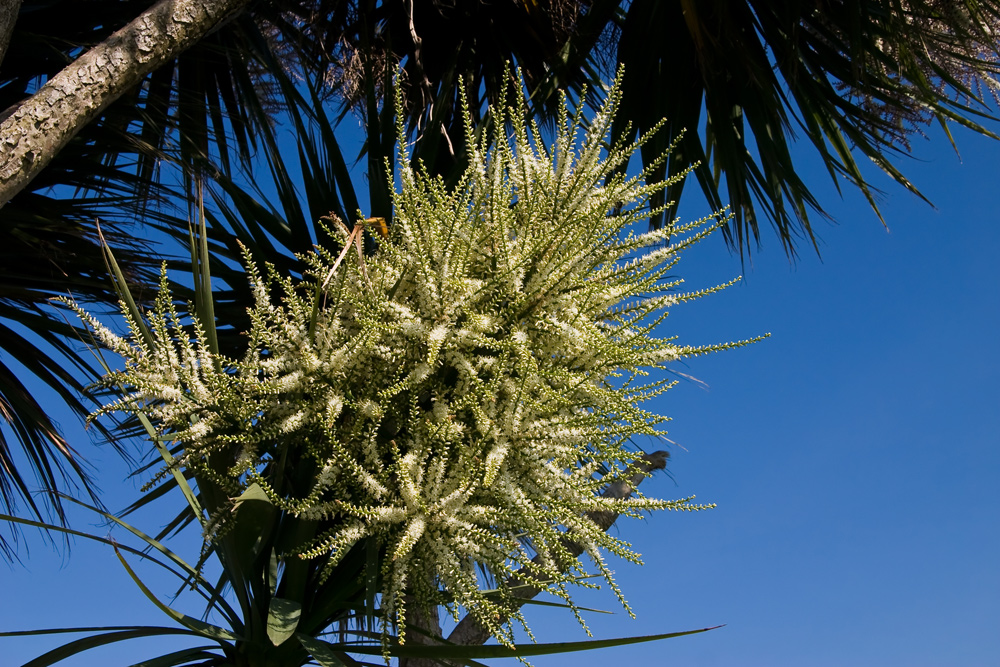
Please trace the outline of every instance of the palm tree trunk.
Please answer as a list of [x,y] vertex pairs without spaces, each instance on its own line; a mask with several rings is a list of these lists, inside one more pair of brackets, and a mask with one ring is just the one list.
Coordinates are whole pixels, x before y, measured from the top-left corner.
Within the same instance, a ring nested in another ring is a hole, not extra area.
[[0,0],[0,64],[1,66],[7,50],[14,25],[16,21],[22,0]]
[[[439,645],[442,634],[438,607],[426,609],[415,600],[411,599],[407,603],[407,625],[411,628],[418,628],[423,632],[408,630],[406,636],[407,645]],[[413,658],[401,657],[399,661],[399,667],[440,667],[443,661],[433,658]]]
[[140,82],[144,76],[198,41],[223,20],[248,4],[250,0],[161,0],[126,26],[78,58],[26,100],[0,124],[0,208],[22,190],[82,128],[125,92]]

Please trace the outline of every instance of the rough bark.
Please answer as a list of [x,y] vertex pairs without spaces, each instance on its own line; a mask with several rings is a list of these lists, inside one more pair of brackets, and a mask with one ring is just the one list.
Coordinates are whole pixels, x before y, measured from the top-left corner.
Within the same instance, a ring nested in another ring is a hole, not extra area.
[[[442,635],[439,612],[437,607],[426,609],[411,598],[407,603],[407,625],[412,628],[420,628],[423,632],[413,630],[407,631],[406,638],[407,645],[436,645],[441,642],[434,640]],[[401,657],[399,661],[399,667],[438,667],[442,664],[440,660],[431,658],[413,658]]]
[[2,66],[3,60],[9,45],[10,39],[19,11],[22,0],[0,0],[0,66]]
[[248,4],[250,0],[162,0],[126,26],[81,56],[49,81],[0,124],[0,207],[6,203],[25,187],[82,128],[125,92],[140,82],[144,76],[197,42],[221,21]]
[[[630,480],[617,482],[608,487],[602,495],[611,498],[628,498],[649,472],[665,468],[669,453],[665,451],[658,451],[644,456],[640,470]],[[490,638],[490,632],[470,615],[466,615],[449,635],[447,641],[452,644],[465,645],[482,645]],[[520,571],[512,576],[507,582],[516,597],[526,601],[538,595],[542,589],[524,583],[518,575],[524,573]],[[615,522],[619,515],[613,511],[592,512],[589,517],[606,532]],[[581,546],[569,542],[567,546],[575,558],[584,550]],[[418,665],[412,661],[408,667],[424,667],[424,663]],[[432,661],[425,664],[440,664],[440,661]]]

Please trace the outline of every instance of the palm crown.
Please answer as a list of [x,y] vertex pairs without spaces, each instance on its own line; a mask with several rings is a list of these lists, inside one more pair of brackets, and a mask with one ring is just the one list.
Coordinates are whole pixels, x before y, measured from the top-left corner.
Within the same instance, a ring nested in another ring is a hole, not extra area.
[[[136,218],[186,239],[186,222],[167,204],[199,177],[214,180],[218,206],[209,215],[217,272],[231,287],[219,293],[220,318],[246,330],[245,309],[251,298],[232,263],[241,240],[256,263],[270,261],[283,271],[294,265],[293,253],[309,251],[315,238],[313,222],[330,210],[351,226],[361,209],[333,128],[349,112],[363,119],[370,186],[367,216],[393,217],[384,163],[400,137],[388,91],[402,88],[404,132],[415,142],[411,157],[452,182],[462,173],[467,153],[458,100],[465,95],[474,126],[485,128],[496,122],[486,107],[508,84],[507,63],[520,67],[531,95],[530,110],[544,124],[555,118],[557,90],[584,96],[584,84],[604,81],[623,64],[622,101],[612,124],[612,141],[626,140],[667,120],[640,153],[653,181],[670,179],[691,167],[711,206],[730,202],[735,217],[723,232],[744,253],[760,238],[761,221],[771,222],[788,253],[813,234],[809,214],[823,209],[798,175],[789,145],[798,132],[813,146],[834,178],[845,178],[876,202],[855,157],[863,154],[903,186],[916,190],[890,158],[907,152],[907,139],[930,121],[955,122],[988,134],[980,122],[990,117],[984,98],[995,86],[1000,3],[938,0],[825,0],[809,3],[774,2],[569,0],[443,3],[436,0],[277,0],[253,2],[127,91],[73,139],[41,174],[0,209],[2,349],[26,370],[0,366],[0,406],[8,426],[0,431],[0,500],[8,508],[20,498],[37,514],[55,498],[36,504],[18,467],[17,447],[46,490],[74,481],[89,485],[86,470],[26,384],[24,371],[53,388],[80,414],[88,408],[77,396],[81,376],[65,370],[67,362],[89,366],[64,340],[73,331],[46,301],[71,289],[80,300],[108,301],[115,298],[100,277],[105,269],[92,221],[100,217],[120,259],[135,281],[148,276],[150,253],[113,227]],[[83,50],[94,47],[153,3],[149,0],[23,0],[0,74],[0,106],[9,114]],[[279,201],[268,202],[239,171],[262,156],[274,178]],[[281,119],[297,137],[296,169],[285,164],[273,122]],[[654,208],[680,197],[683,181],[675,180],[651,201]],[[653,216],[654,227],[673,213],[670,205]],[[661,165],[653,162],[675,141],[678,147]],[[329,118],[325,101],[333,99],[341,116]]]
[[[640,562],[630,544],[606,532],[616,516],[640,517],[646,510],[701,510],[689,498],[667,501],[644,497],[633,488],[646,473],[646,458],[633,441],[661,436],[666,418],[642,406],[677,384],[666,371],[677,359],[743,346],[746,341],[692,347],[660,333],[668,308],[725,286],[680,295],[670,274],[684,248],[704,238],[726,220],[723,213],[686,225],[645,232],[649,196],[666,186],[614,173],[636,147],[619,144],[604,150],[617,97],[616,90],[584,131],[582,107],[560,119],[555,142],[544,147],[537,126],[524,121],[525,104],[492,111],[515,129],[509,141],[501,126],[468,147],[468,168],[450,189],[440,177],[408,168],[405,149],[400,149],[398,185],[393,190],[394,224],[371,254],[334,254],[322,248],[301,258],[306,268],[300,280],[269,267],[262,277],[247,258],[249,285],[253,293],[247,352],[238,359],[221,352],[208,276],[202,273],[191,314],[177,307],[165,274],[154,307],[142,315],[128,293],[122,292],[128,333],[120,337],[70,301],[103,346],[123,358],[125,367],[103,378],[116,397],[93,416],[123,411],[140,417],[163,460],[147,487],[179,486],[189,501],[186,515],[202,525],[205,555],[218,557],[224,573],[205,597],[212,607],[228,584],[242,612],[219,607],[232,628],[206,627],[177,619],[239,665],[297,666],[319,656],[316,645],[335,652],[373,651],[371,627],[360,618],[379,618],[383,656],[404,656],[414,635],[441,641],[441,629],[413,618],[436,616],[438,605],[477,624],[513,652],[512,621],[525,622],[519,608],[541,590],[556,596],[583,621],[570,593],[572,586],[588,586],[584,554],[630,612],[604,558],[609,555]],[[490,651],[476,635],[448,639],[452,650]],[[358,639],[329,644],[331,622]],[[330,218],[347,251],[353,232]],[[348,600],[365,580],[366,600]]]

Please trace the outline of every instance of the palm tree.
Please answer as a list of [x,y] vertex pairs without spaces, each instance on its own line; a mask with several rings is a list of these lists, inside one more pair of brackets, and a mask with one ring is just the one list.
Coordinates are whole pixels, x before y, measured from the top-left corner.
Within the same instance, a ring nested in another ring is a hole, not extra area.
[[[212,218],[213,271],[224,279],[241,239],[256,257],[293,271],[292,254],[312,247],[312,222],[330,210],[351,222],[360,207],[333,129],[347,113],[360,115],[368,135],[364,153],[370,180],[368,214],[391,217],[383,164],[398,139],[390,90],[402,91],[405,130],[416,143],[411,155],[445,177],[462,171],[464,132],[458,110],[463,91],[476,125],[489,125],[485,104],[500,99],[512,81],[508,62],[520,67],[538,119],[553,122],[558,91],[584,96],[624,65],[623,98],[612,136],[624,139],[663,126],[642,154],[647,162],[676,140],[679,148],[654,174],[664,179],[691,167],[712,207],[729,201],[736,215],[726,237],[742,254],[760,240],[761,220],[771,222],[789,255],[813,235],[809,216],[824,211],[798,173],[789,147],[796,132],[806,136],[834,178],[844,178],[876,202],[855,158],[863,154],[896,181],[916,192],[892,159],[908,153],[908,139],[930,122],[958,123],[993,136],[983,125],[1000,60],[994,36],[1000,25],[1000,2],[932,0],[817,0],[811,3],[704,0],[532,0],[445,2],[438,0],[258,0],[231,14],[241,3],[201,1],[224,17],[191,46],[166,51],[159,66],[112,91],[94,121],[77,124],[65,148],[45,154],[48,166],[31,179],[14,177],[0,215],[0,251],[5,272],[0,285],[0,348],[24,368],[0,367],[0,407],[8,427],[0,429],[0,503],[8,510],[20,499],[32,514],[62,509],[57,495],[36,502],[12,452],[16,445],[43,488],[52,491],[75,482],[90,489],[87,471],[22,379],[27,372],[51,387],[79,414],[89,406],[77,397],[82,377],[66,365],[89,366],[64,339],[72,331],[47,298],[70,289],[81,299],[113,301],[93,223],[99,217],[130,274],[141,280],[152,255],[121,227],[137,218],[186,238],[184,215],[155,204],[189,192],[195,177],[210,176],[227,203]],[[0,118],[9,118],[87,49],[99,50],[155,3],[151,0],[23,0],[0,73]],[[274,169],[283,206],[268,209],[239,172],[261,155]],[[297,134],[306,205],[279,155],[273,121],[281,119]],[[221,292],[225,320],[238,324],[246,294]],[[680,197],[681,183],[666,191],[665,201]],[[340,118],[328,118],[325,103],[332,100]],[[670,208],[652,221],[661,225]]]

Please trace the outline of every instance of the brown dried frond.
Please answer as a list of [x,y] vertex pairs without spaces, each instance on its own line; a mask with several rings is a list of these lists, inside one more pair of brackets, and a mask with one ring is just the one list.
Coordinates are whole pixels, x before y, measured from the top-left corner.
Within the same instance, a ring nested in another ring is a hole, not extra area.
[[[360,112],[365,100],[367,77],[373,73],[396,72],[400,61],[385,48],[373,48],[364,52],[345,39],[340,39],[332,51],[325,79],[326,89],[333,95],[338,96],[347,107]],[[387,93],[386,86],[386,77],[376,75],[373,82],[377,101],[383,101]]]
[[964,104],[978,104],[990,99],[1000,105],[1000,16],[987,9],[971,13],[966,3],[949,0],[900,0],[886,25],[885,36],[873,40],[876,51],[855,54],[858,64],[858,81],[842,81],[838,87],[859,107],[883,121],[882,134],[888,142],[910,150],[910,137],[914,134],[924,136],[923,128],[933,120],[935,113],[928,100],[951,100]]

